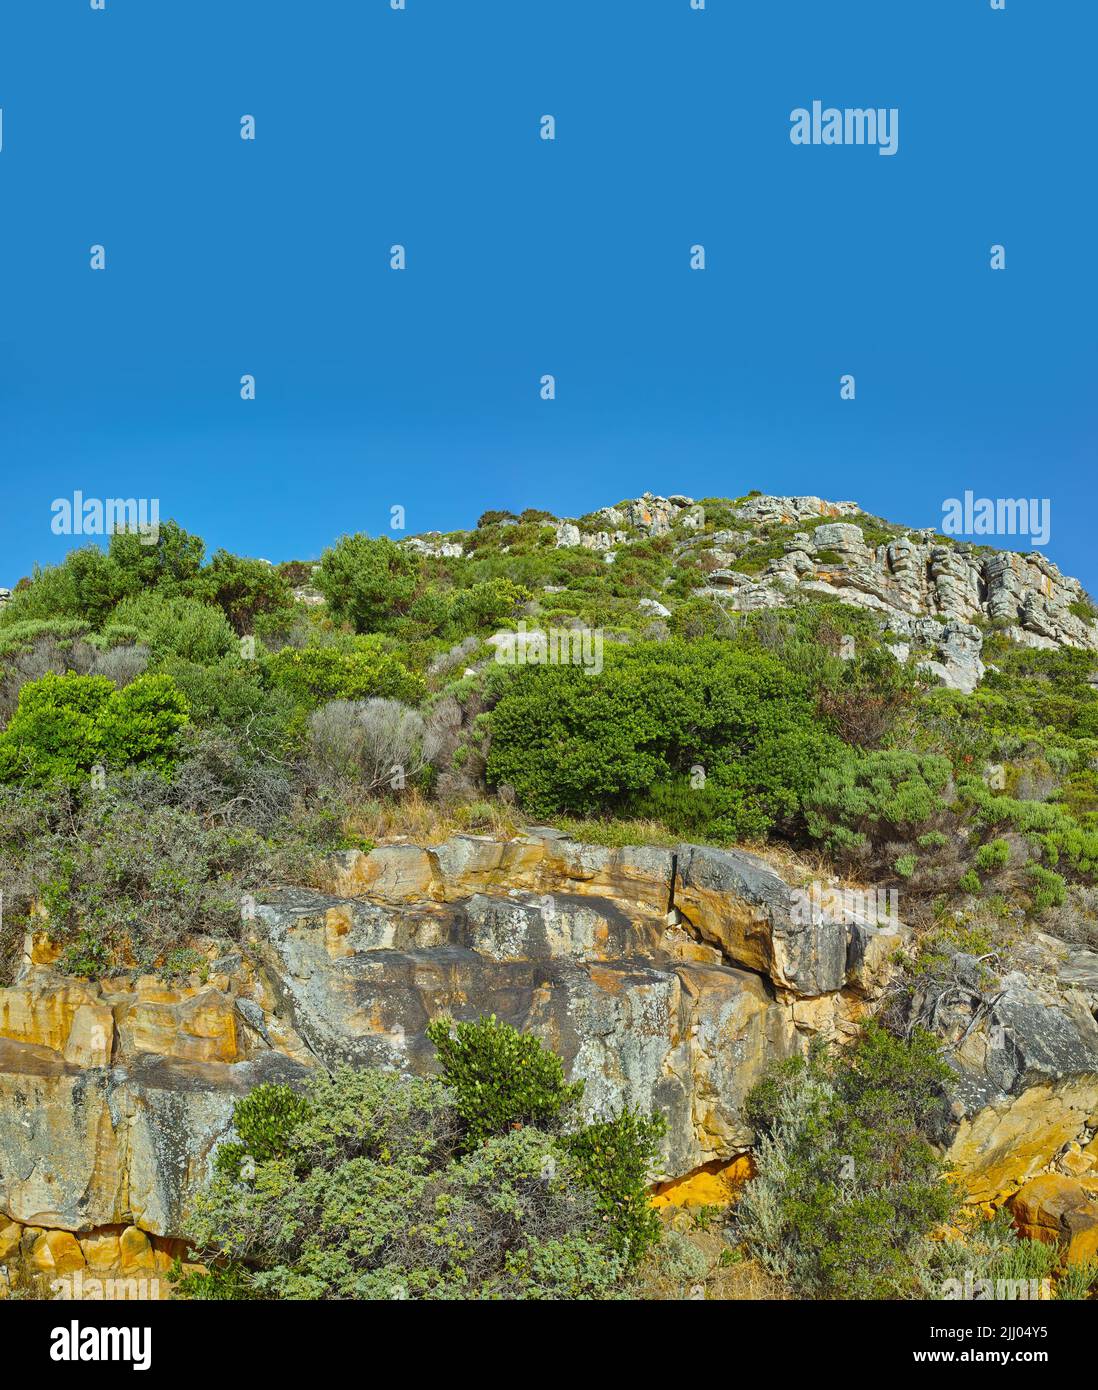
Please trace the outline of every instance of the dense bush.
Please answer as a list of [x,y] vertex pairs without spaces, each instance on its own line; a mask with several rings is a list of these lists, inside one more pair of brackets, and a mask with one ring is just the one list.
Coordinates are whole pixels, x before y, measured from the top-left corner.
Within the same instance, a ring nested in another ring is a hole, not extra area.
[[237,634],[249,634],[254,632],[257,620],[261,618],[271,623],[286,619],[292,611],[292,596],[285,578],[275,567],[261,560],[238,557],[224,550],[218,550],[210,562],[189,584],[188,591],[194,596],[219,607]]
[[631,1262],[636,1262],[658,1243],[661,1229],[658,1217],[650,1202],[650,1174],[667,1127],[664,1117],[643,1115],[638,1111],[627,1107],[614,1118],[595,1122],[565,1136],[564,1143],[580,1178],[595,1194],[597,1208],[608,1224],[608,1239],[613,1247],[625,1253]]
[[136,763],[166,772],[177,758],[179,733],[187,721],[187,701],[166,675],[141,676],[121,691],[105,676],[50,675],[22,687],[15,712],[0,738],[0,780],[39,785],[58,779],[75,786],[85,781],[95,765],[116,769]]
[[749,1095],[747,1113],[757,1132],[756,1159],[759,1171],[736,1209],[736,1227],[752,1251],[799,1295],[821,1298],[866,1299],[919,1296],[920,1273],[931,1236],[951,1215],[956,1199],[926,1132],[937,1127],[944,1104],[942,1088],[951,1074],[929,1035],[919,1033],[907,1044],[871,1025],[862,1043],[831,1056],[819,1049],[780,1065]]
[[379,696],[417,704],[426,690],[423,679],[377,645],[364,642],[357,649],[348,651],[333,647],[286,648],[266,658],[265,668],[272,683],[309,707],[335,700],[363,700]]
[[28,842],[4,844],[11,874],[5,908],[5,929],[27,924],[31,902],[44,912],[51,938],[64,948],[63,967],[70,973],[95,977],[113,971],[130,959],[149,969],[199,935],[234,940],[240,932],[242,894],[270,882],[270,857],[261,841],[246,832],[209,827],[182,809],[144,804],[108,788],[73,811],[73,821],[50,830],[46,822]]
[[452,1038],[448,1022],[431,1033],[446,1049],[443,1068],[457,1079],[464,1101],[445,1082],[349,1068],[316,1076],[301,1097],[282,1087],[262,1086],[235,1107],[236,1139],[218,1150],[213,1180],[195,1203],[189,1234],[213,1272],[183,1279],[179,1291],[192,1297],[363,1299],[586,1299],[618,1296],[630,1268],[659,1235],[653,1214],[640,1194],[660,1127],[630,1112],[615,1122],[554,1133],[519,1119],[540,1116],[556,1128],[571,1098],[558,1061],[534,1040],[487,1019]]
[[519,1033],[494,1017],[455,1024],[447,1017],[429,1023],[426,1034],[436,1048],[444,1080],[454,1093],[455,1105],[471,1141],[476,1143],[524,1124],[551,1125],[582,1095],[582,1083],[566,1084],[560,1059],[542,1047],[537,1038]]
[[663,816],[672,826],[729,838],[763,833],[776,822],[793,815],[821,769],[840,757],[842,744],[818,725],[808,685],[764,652],[738,649],[716,641],[670,642],[606,648],[604,671],[596,676],[575,665],[519,667],[500,678],[501,695],[492,715],[491,781],[514,786],[521,804],[535,815],[608,812]]
[[131,636],[149,649],[155,661],[175,658],[212,666],[230,653],[238,650],[238,639],[225,616],[216,606],[182,596],[169,597],[157,591],[150,591],[124,600],[117,606],[105,631],[106,638]]
[[357,632],[364,633],[385,631],[408,610],[417,593],[420,565],[415,554],[386,537],[374,538],[360,533],[344,537],[333,547],[324,552],[313,582],[326,599],[333,616],[352,625]]

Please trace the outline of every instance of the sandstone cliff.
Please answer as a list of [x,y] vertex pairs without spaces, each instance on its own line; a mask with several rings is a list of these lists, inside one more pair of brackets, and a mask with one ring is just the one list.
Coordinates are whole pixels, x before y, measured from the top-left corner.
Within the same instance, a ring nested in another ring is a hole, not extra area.
[[[806,921],[793,887],[757,856],[695,847],[606,849],[538,829],[508,840],[462,835],[435,846],[397,844],[332,860],[324,891],[286,890],[258,909],[246,947],[174,988],[146,976],[81,983],[59,976],[48,941],[31,938],[17,984],[0,992],[0,1224],[8,1252],[21,1248],[46,1272],[121,1255],[121,1235],[162,1268],[180,1234],[189,1196],[209,1173],[212,1149],[230,1133],[233,1101],[263,1080],[296,1081],[319,1062],[432,1070],[425,1025],[441,1013],[470,1018],[489,1012],[542,1037],[586,1083],[585,1104],[591,1116],[631,1101],[669,1116],[659,1181],[730,1165],[751,1148],[742,1100],[767,1065],[822,1035],[840,1043],[885,994],[907,930],[816,911]],[[941,1137],[975,1202],[1000,1201],[1021,1189],[1029,1225],[1061,1220],[1026,1181],[1039,1175],[1063,1209],[1063,1180],[1084,1181],[1098,1164],[1098,962],[1044,938],[1036,976],[1017,971],[991,987],[973,966],[964,987],[917,1001],[917,1014],[947,1041],[958,1078]],[[1072,1239],[1090,1241],[1084,1185],[1072,1207]]]

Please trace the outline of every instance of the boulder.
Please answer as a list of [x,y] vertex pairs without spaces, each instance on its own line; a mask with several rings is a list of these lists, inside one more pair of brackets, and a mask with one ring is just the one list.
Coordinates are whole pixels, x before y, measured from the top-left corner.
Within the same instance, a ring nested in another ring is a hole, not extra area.
[[1098,1258],[1098,1179],[1079,1179],[1056,1174],[1045,1174],[1028,1181],[1010,1201],[1009,1206],[1020,1236],[1060,1245],[1066,1264],[1084,1263]]

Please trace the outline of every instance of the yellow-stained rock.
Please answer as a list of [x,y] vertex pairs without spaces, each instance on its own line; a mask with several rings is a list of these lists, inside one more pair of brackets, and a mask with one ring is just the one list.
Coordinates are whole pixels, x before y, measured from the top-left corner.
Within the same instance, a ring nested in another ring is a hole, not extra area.
[[44,973],[31,979],[28,983],[0,990],[0,1038],[41,1046],[60,1052],[65,1048],[77,1011],[86,1006],[98,1006],[97,995],[84,985],[68,980],[62,982]]
[[354,954],[353,948],[346,941],[352,926],[352,914],[346,906],[333,906],[327,910],[325,917],[325,937],[328,953],[333,959]]
[[108,1270],[116,1267],[120,1262],[121,1257],[119,1236],[116,1232],[92,1233],[80,1240],[87,1265],[92,1268]]
[[1058,1165],[1061,1171],[1071,1176],[1081,1177],[1092,1171],[1098,1163],[1098,1154],[1094,1154],[1083,1151],[1076,1143],[1060,1159]]
[[66,1061],[84,1068],[93,1068],[110,1066],[114,1032],[114,1021],[112,1009],[102,1004],[85,1003],[78,1007],[73,1015],[71,1027],[63,1049],[63,1055]]
[[1076,1138],[1093,1103],[1094,1083],[1089,1077],[1055,1086],[1049,1083],[1034,1086],[998,1106],[988,1106],[970,1118],[962,1118],[947,1156],[953,1169],[967,1189],[969,1202],[992,1202],[1015,1191],[1019,1185],[1045,1168],[1065,1145]]
[[148,1235],[137,1227],[131,1226],[124,1230],[120,1238],[119,1265],[124,1274],[144,1270],[156,1271],[155,1253]]
[[719,1163],[709,1164],[682,1178],[657,1185],[651,1197],[652,1206],[658,1208],[667,1206],[684,1207],[713,1206],[727,1206],[738,1200],[743,1186],[755,1173],[751,1158],[745,1155],[726,1164]]
[[150,990],[139,993],[137,1000],[120,1015],[119,1030],[126,1053],[150,1053],[195,1062],[236,1062],[243,1058],[233,998],[216,990],[207,989],[182,999],[177,991],[173,999],[159,998]]
[[1061,1245],[1066,1263],[1081,1263],[1098,1257],[1098,1178],[1077,1178],[1056,1174],[1044,1174],[1027,1182],[1010,1200],[1009,1205],[1019,1235]]
[[30,1253],[30,1265],[38,1271],[60,1275],[68,1274],[85,1267],[86,1261],[78,1240],[71,1232],[56,1230],[46,1232],[37,1239]]
[[401,901],[438,897],[440,893],[432,857],[425,848],[412,845],[388,845],[379,847],[366,854],[359,851],[351,851],[335,856],[327,868],[324,890],[343,897],[356,897],[366,894],[392,901]]
[[137,994],[144,1002],[162,1004],[177,1004],[183,996],[179,990],[168,986],[157,976],[144,975],[135,980],[134,989]]
[[27,934],[25,951],[28,957],[33,965],[43,965],[47,966],[55,964],[63,952],[63,947],[59,944],[52,941],[47,933],[42,931]]
[[18,1251],[22,1235],[22,1227],[14,1223],[10,1223],[0,1227],[0,1264],[4,1263]]

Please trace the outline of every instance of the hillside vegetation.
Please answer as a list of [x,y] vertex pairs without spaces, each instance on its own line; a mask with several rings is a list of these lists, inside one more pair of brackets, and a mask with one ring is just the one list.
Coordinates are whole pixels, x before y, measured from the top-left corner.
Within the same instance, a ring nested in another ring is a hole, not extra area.
[[[94,981],[137,970],[180,980],[203,967],[196,937],[230,950],[244,938],[242,905],[282,886],[315,883],[327,855],[405,836],[427,843],[461,830],[512,834],[540,822],[594,843],[747,846],[816,878],[895,891],[914,936],[904,978],[910,995],[960,952],[996,956],[1038,931],[1098,951],[1098,625],[1077,585],[1054,613],[1066,626],[1034,646],[1018,641],[1022,629],[974,603],[964,623],[936,610],[897,616],[840,587],[873,565],[908,574],[906,533],[854,509],[777,520],[749,498],[677,502],[653,525],[628,502],[570,523],[538,511],[485,513],[473,531],[403,541],[354,533],[335,542],[319,559],[274,565],[217,551],[169,521],[153,545],[123,534],[22,580],[0,612],[0,986],[14,980],[26,934],[47,921],[62,973]],[[240,1149],[224,1145],[193,1230],[212,1267],[183,1286],[197,1297],[607,1297],[660,1278],[659,1225],[646,1205],[645,1173],[661,1121],[630,1112],[582,1126],[555,1056],[490,1021],[431,1032],[444,1076],[437,1082],[366,1072],[321,1079],[304,1098],[267,1086],[237,1108],[237,1126],[262,1179],[239,1185]],[[946,1073],[929,1036],[873,1030],[842,1062],[812,1058],[776,1069],[750,1101],[765,1163],[722,1261],[747,1248],[787,1291],[830,1296],[922,1296],[952,1255],[927,1239],[954,1214],[954,1200],[930,1142]],[[1002,1223],[982,1233],[986,1269],[1011,1268],[1017,1254]],[[853,1151],[864,1156],[858,1192],[839,1195],[830,1165]],[[530,1068],[522,1095],[509,1089],[513,1066]],[[926,572],[951,572],[938,553]]]

